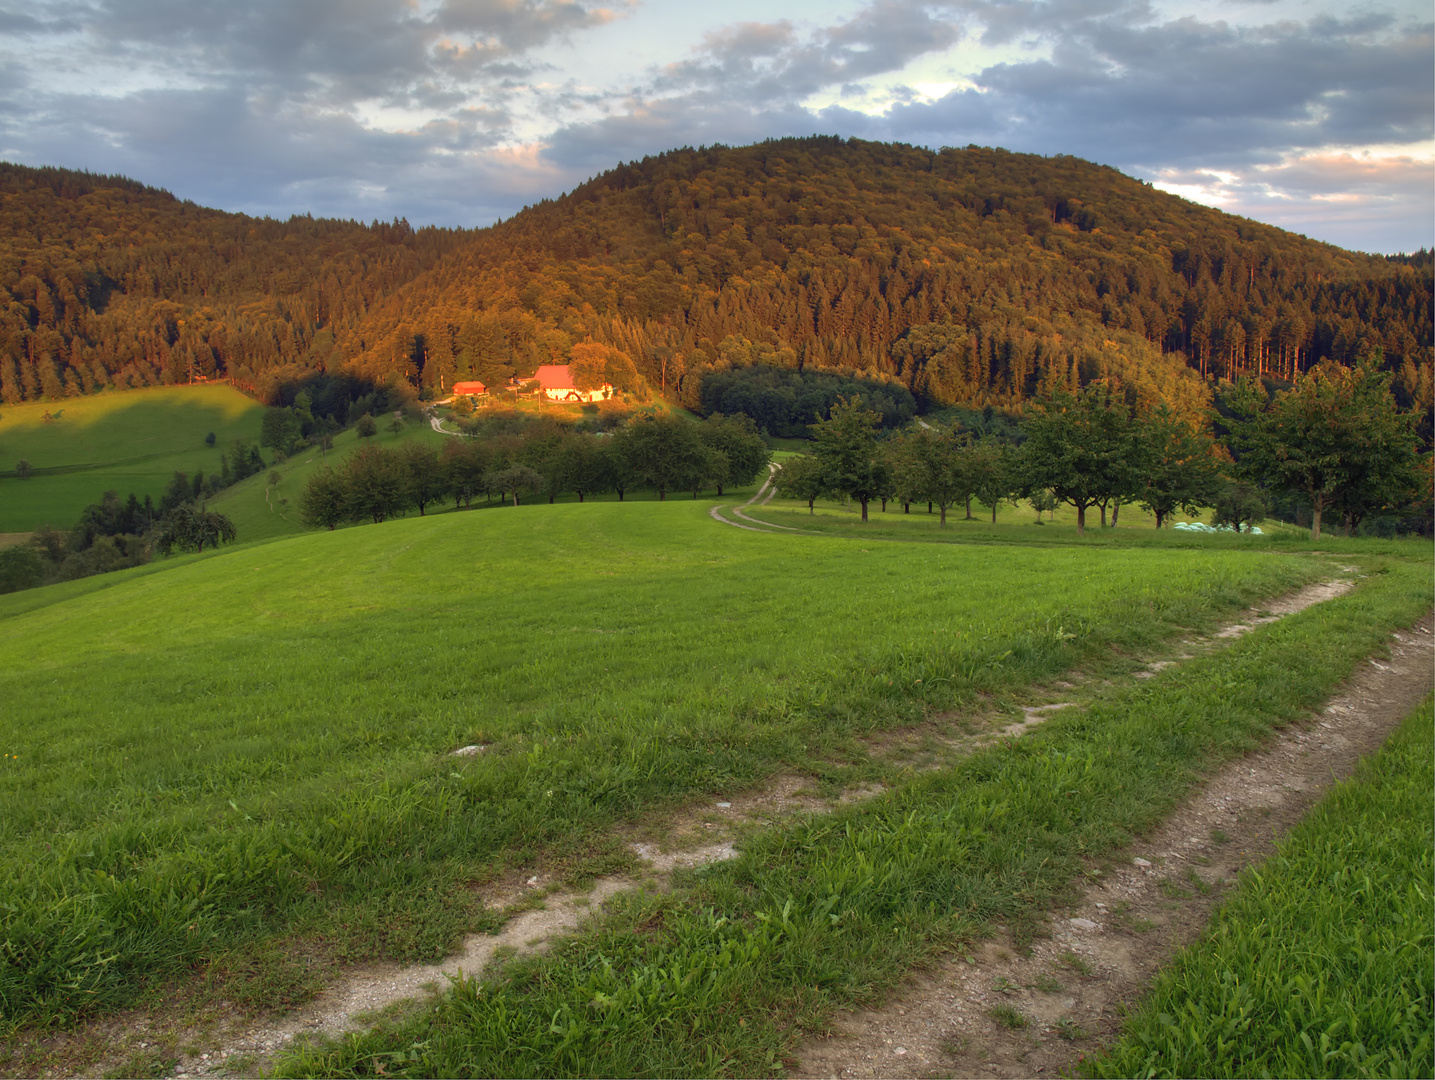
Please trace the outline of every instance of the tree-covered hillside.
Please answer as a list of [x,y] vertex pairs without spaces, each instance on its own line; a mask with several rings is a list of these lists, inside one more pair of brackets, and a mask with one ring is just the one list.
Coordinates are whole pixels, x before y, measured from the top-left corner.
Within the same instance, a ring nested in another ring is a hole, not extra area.
[[280,223],[206,211],[126,182],[61,172],[4,167],[0,279],[12,298],[0,328],[0,389],[11,396],[79,392],[114,378],[174,380],[196,363],[273,395],[305,369],[327,369],[441,389],[467,375],[498,385],[591,340],[626,352],[649,383],[697,407],[705,372],[751,364],[842,369],[904,384],[922,404],[1019,405],[1033,394],[1106,376],[1140,397],[1194,412],[1208,401],[1208,381],[1250,372],[1287,380],[1327,356],[1345,364],[1380,349],[1402,404],[1431,403],[1431,258],[1392,259],[1356,254],[1182,200],[1112,170],[1069,157],[1046,158],[981,148],[940,150],[817,137],[673,152],[616,168],[557,200],[543,202],[492,228],[465,233],[301,219]]
[[7,403],[72,396],[104,388],[170,384],[223,376],[267,398],[279,380],[342,365],[346,341],[374,303],[436,262],[464,234],[443,230],[301,218],[281,222],[206,209],[124,178],[0,163],[0,399]]

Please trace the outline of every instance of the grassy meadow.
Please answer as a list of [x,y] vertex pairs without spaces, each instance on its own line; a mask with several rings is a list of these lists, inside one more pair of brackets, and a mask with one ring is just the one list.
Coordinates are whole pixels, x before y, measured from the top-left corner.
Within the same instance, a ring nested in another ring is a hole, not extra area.
[[[50,1019],[131,999],[144,979],[210,964],[233,974],[271,947],[253,992],[273,1004],[307,948],[341,959],[437,957],[486,916],[469,886],[535,860],[572,877],[628,865],[611,827],[657,807],[752,784],[783,767],[838,772],[854,736],[1048,676],[1112,649],[1139,650],[1329,571],[1302,556],[1158,550],[880,544],[866,550],[842,538],[772,536],[717,526],[702,500],[541,506],[431,516],[258,543],[0,598],[0,695],[7,703],[0,795],[0,895],[8,896],[0,1000],[7,1018]],[[482,758],[454,760],[447,751],[474,742],[491,747]]]
[[[991,922],[1034,934],[1042,912],[1162,819],[1207,771],[1250,750],[1274,728],[1302,720],[1396,628],[1428,611],[1432,596],[1428,563],[1369,561],[1366,579],[1353,593],[1302,612],[1145,681],[1119,681],[1084,709],[1064,710],[1024,738],[992,745],[950,768],[908,777],[877,798],[754,833],[740,846],[738,858],[685,874],[673,893],[619,896],[594,926],[543,955],[516,960],[481,980],[463,980],[441,1000],[335,1042],[294,1048],[278,1071],[287,1076],[413,1076],[770,1075],[781,1070],[800,1035],[823,1029],[834,1009],[879,1003],[904,974],[945,951],[972,947]],[[1414,876],[1391,896],[1353,898],[1362,912],[1394,907],[1417,918],[1429,902],[1416,885]],[[1403,772],[1399,807],[1420,789],[1424,810],[1411,824],[1429,819],[1428,779],[1408,753],[1384,767]],[[1428,942],[1428,920],[1393,935],[1371,928],[1353,967],[1377,963],[1373,950],[1393,939]],[[1283,919],[1279,944],[1297,954],[1306,950],[1304,930]],[[1401,954],[1369,974],[1408,972],[1423,961]],[[1376,1011],[1418,1036],[1419,1017],[1383,1007]],[[1297,872],[1284,893],[1321,888],[1321,878]],[[1358,872],[1348,883],[1385,889],[1389,876]],[[1378,1066],[1419,1065],[1419,1056],[1371,1056]],[[1265,1024],[1253,1033],[1252,1054],[1268,1048]],[[1331,940],[1342,948],[1362,933],[1348,926]],[[1337,873],[1340,857],[1321,863],[1321,873]],[[1418,985],[1404,1004],[1418,1011]]]
[[[218,473],[222,452],[240,438],[257,443],[264,407],[225,384],[169,387],[73,398],[54,403],[30,403],[0,407],[0,533],[28,532],[45,523],[63,529],[73,525],[86,505],[98,501],[106,490],[158,499],[175,471]],[[16,463],[22,459],[29,462],[33,472],[23,480],[15,475]],[[215,447],[206,446],[205,436],[212,432],[216,437]]]

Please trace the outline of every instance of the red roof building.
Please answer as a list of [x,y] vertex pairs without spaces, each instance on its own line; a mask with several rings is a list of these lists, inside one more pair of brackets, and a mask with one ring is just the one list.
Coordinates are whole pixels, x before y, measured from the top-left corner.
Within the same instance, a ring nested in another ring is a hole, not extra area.
[[456,396],[483,396],[486,392],[486,386],[480,381],[474,381],[455,382],[451,392]]
[[569,365],[543,365],[538,368],[532,380],[539,384],[541,393],[549,400],[562,401],[598,401],[607,398],[612,390],[611,385],[606,384],[602,387],[592,390],[580,390],[574,385]]

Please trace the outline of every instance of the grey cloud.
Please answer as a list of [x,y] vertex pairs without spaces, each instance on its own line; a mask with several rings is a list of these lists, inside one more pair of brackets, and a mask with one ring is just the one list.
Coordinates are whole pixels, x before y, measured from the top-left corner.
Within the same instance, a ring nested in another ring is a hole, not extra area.
[[879,0],[845,22],[822,28],[802,39],[787,19],[771,23],[745,23],[708,35],[697,58],[671,65],[653,82],[652,93],[673,94],[702,88],[719,89],[724,95],[764,104],[798,101],[826,88],[901,69],[918,56],[948,48],[960,40],[960,26],[923,5],[895,0]]
[[961,91],[933,104],[898,105],[890,113],[892,130],[906,137],[959,142],[965,128],[1002,138],[1012,148],[1076,153],[1120,164],[1267,160],[1286,151],[1326,145],[1414,141],[1431,137],[1433,115],[1427,90],[1434,76],[1428,27],[1411,28],[1378,37],[1361,28],[1340,39],[1328,23],[1317,34],[1294,24],[1248,31],[1186,19],[1164,25],[1132,27],[1109,23],[1088,25],[1053,49],[1052,58],[991,67],[974,78],[981,92]]
[[[208,205],[282,217],[301,212],[360,218],[408,215],[417,223],[480,224],[510,210],[518,196],[512,171],[483,166],[496,142],[491,130],[507,126],[506,115],[469,108],[407,134],[375,131],[342,114],[302,109],[282,100],[213,89],[199,92],[153,91],[120,98],[89,97],[76,109],[76,101],[42,101],[41,108],[52,108],[41,124],[0,121],[0,157],[25,162],[122,173]],[[0,115],[12,115],[13,98],[0,97]]]
[[71,33],[80,29],[83,24],[83,16],[89,9],[74,3],[61,2],[47,5],[27,4],[23,6],[0,5],[0,33],[17,36],[32,36]]
[[509,52],[534,48],[554,38],[611,21],[614,16],[608,9],[586,7],[570,0],[446,0],[434,18],[434,24],[444,32],[482,35],[500,42]]
[[463,85],[492,74],[495,65],[520,66],[524,53],[581,29],[612,20],[610,11],[566,0],[450,0],[428,15],[404,0],[273,0],[103,0],[86,25],[91,47],[104,56],[161,63],[209,86],[235,80],[268,84],[309,99],[340,107],[358,100],[404,101],[414,85],[437,79]]

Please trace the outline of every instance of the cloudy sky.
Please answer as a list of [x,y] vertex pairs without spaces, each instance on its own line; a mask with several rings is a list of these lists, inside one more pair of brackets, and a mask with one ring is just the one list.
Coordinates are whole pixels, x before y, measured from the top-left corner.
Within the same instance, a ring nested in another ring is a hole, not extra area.
[[1435,242],[1435,50],[1429,0],[951,0],[718,0],[75,0],[0,0],[0,159],[123,173],[207,205],[283,217],[296,213],[472,226],[488,223],[622,161],[677,146],[826,132],[934,146],[980,144],[1045,154],[1068,153],[1109,164],[1182,195],[1348,247],[1371,251],[1412,250]]

